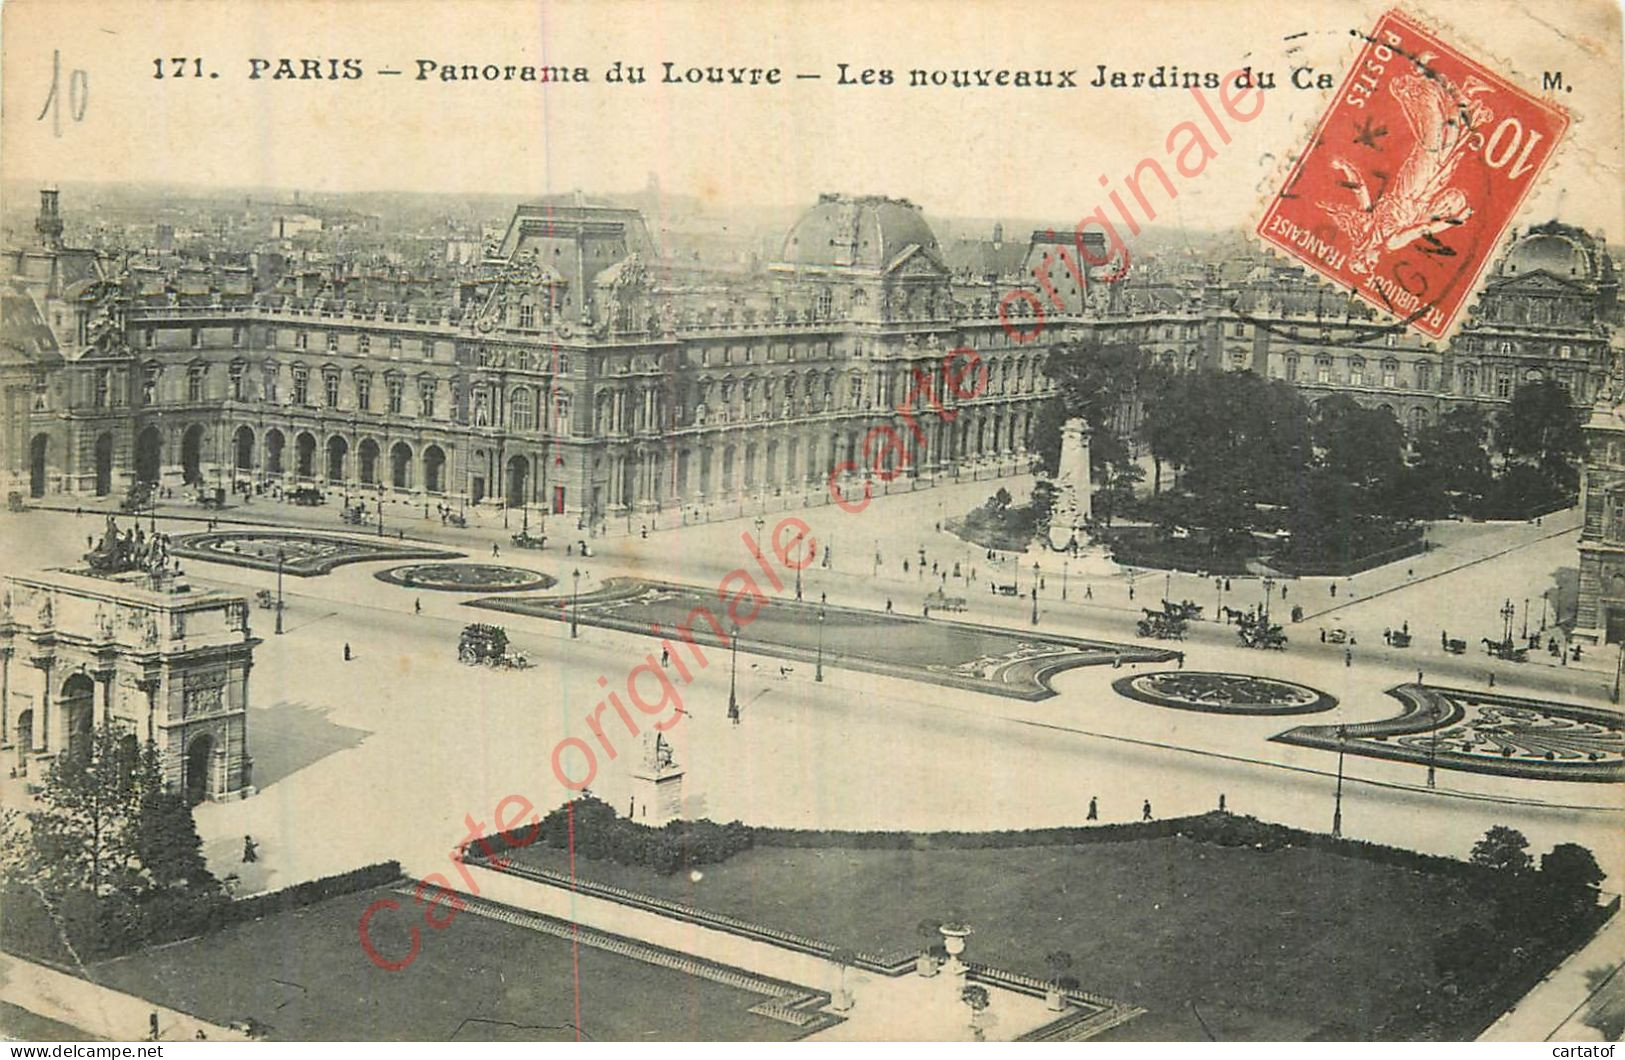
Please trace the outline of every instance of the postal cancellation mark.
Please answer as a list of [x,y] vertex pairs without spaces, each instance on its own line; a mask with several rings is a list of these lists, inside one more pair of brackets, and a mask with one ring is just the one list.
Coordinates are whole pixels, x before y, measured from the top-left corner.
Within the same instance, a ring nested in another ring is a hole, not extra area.
[[1565,109],[1537,97],[1461,53],[1402,12],[1393,9],[1379,19],[1333,101],[1259,222],[1257,233],[1266,242],[1432,338],[1446,338],[1476,288],[1479,279],[1522,202],[1557,149],[1570,121]]

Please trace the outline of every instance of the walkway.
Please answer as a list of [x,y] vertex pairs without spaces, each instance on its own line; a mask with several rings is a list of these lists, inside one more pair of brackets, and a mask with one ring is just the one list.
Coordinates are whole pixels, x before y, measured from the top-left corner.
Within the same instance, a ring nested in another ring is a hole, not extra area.
[[1505,1042],[1559,1041],[1567,1043],[1616,1041],[1625,1026],[1625,975],[1619,974],[1625,963],[1625,917],[1617,913],[1589,944],[1566,960],[1481,1035],[1478,1041]]
[[[638,909],[616,902],[493,871],[471,862],[467,865],[484,898],[743,970],[761,977],[808,986],[835,995],[843,982],[840,968],[828,960]],[[853,1041],[910,1040],[937,1041],[969,1040],[968,1009],[957,999],[957,977],[946,974],[927,979],[911,973],[893,978],[848,969],[844,983],[855,999],[852,1009],[841,1013],[846,1021],[814,1035],[808,1040]],[[1053,1021],[1058,1015],[1047,1010],[1042,999],[993,988],[992,1019],[984,1024],[989,1040],[1010,1040]]]
[[211,1041],[249,1041],[247,1035],[53,969],[0,952],[0,1000],[117,1043],[150,1040],[150,1019],[158,1015],[158,1041],[196,1041],[201,1035]]

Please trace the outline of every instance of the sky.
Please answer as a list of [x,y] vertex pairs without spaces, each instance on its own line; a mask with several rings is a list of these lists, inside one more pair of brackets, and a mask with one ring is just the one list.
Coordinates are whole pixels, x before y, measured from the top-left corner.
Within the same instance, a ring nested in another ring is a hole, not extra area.
[[[589,193],[637,190],[655,173],[666,191],[696,195],[716,205],[786,205],[829,191],[907,196],[935,215],[1086,217],[1144,157],[1166,160],[1169,132],[1203,114],[1190,92],[1178,89],[910,88],[910,70],[1070,70],[1087,83],[1098,69],[1154,71],[1158,65],[1224,73],[1250,64],[1278,78],[1253,121],[1227,124],[1231,141],[1158,207],[1160,223],[1249,224],[1335,92],[1316,84],[1315,75],[1340,77],[1382,4],[1317,2],[1277,5],[1198,0],[1085,3],[662,3],[404,2],[398,0],[136,3],[12,0],[0,12],[0,174],[9,185],[92,180],[334,191],[400,190],[526,196],[582,189]],[[1535,92],[1545,72],[1562,72],[1565,90],[1552,93],[1578,120],[1519,222],[1558,217],[1619,239],[1625,228],[1622,198],[1620,21],[1617,8],[1597,0],[1542,0],[1529,4],[1452,2],[1446,23],[1407,5],[1471,54]],[[586,67],[586,84],[417,80],[418,62]],[[660,85],[666,63],[780,70],[780,85]],[[282,59],[315,59],[323,75],[353,59],[360,79],[273,79]],[[893,85],[839,85],[839,63],[852,71],[891,69]],[[603,75],[616,62],[645,67],[645,85],[609,84]]]

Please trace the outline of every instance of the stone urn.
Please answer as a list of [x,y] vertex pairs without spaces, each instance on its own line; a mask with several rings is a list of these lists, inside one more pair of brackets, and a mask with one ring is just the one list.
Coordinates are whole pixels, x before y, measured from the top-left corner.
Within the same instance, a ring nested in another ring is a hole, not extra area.
[[948,923],[942,925],[939,930],[943,938],[943,944],[948,956],[947,967],[952,974],[959,975],[964,974],[965,968],[960,956],[965,949],[967,939],[972,932],[972,928],[966,924]]

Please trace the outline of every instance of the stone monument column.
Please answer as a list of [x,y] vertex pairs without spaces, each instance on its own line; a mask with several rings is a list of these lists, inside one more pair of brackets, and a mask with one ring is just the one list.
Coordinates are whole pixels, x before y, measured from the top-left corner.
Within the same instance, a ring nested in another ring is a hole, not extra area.
[[146,694],[148,704],[147,727],[147,741],[151,743],[155,742],[155,719],[157,703],[157,694],[161,683],[159,678],[153,673],[143,677],[136,682],[137,688]]
[[112,696],[115,671],[112,667],[103,667],[91,672],[92,678],[102,686],[103,720],[104,727],[112,727],[113,707]]
[[11,731],[9,719],[9,698],[10,694],[9,681],[10,663],[15,651],[14,647],[8,644],[0,648],[0,747],[9,747],[11,743]]
[[41,672],[42,678],[39,708],[41,731],[40,744],[34,749],[41,752],[50,750],[50,719],[52,707],[51,686],[51,672],[54,665],[54,655],[48,653],[31,656],[29,662]]

